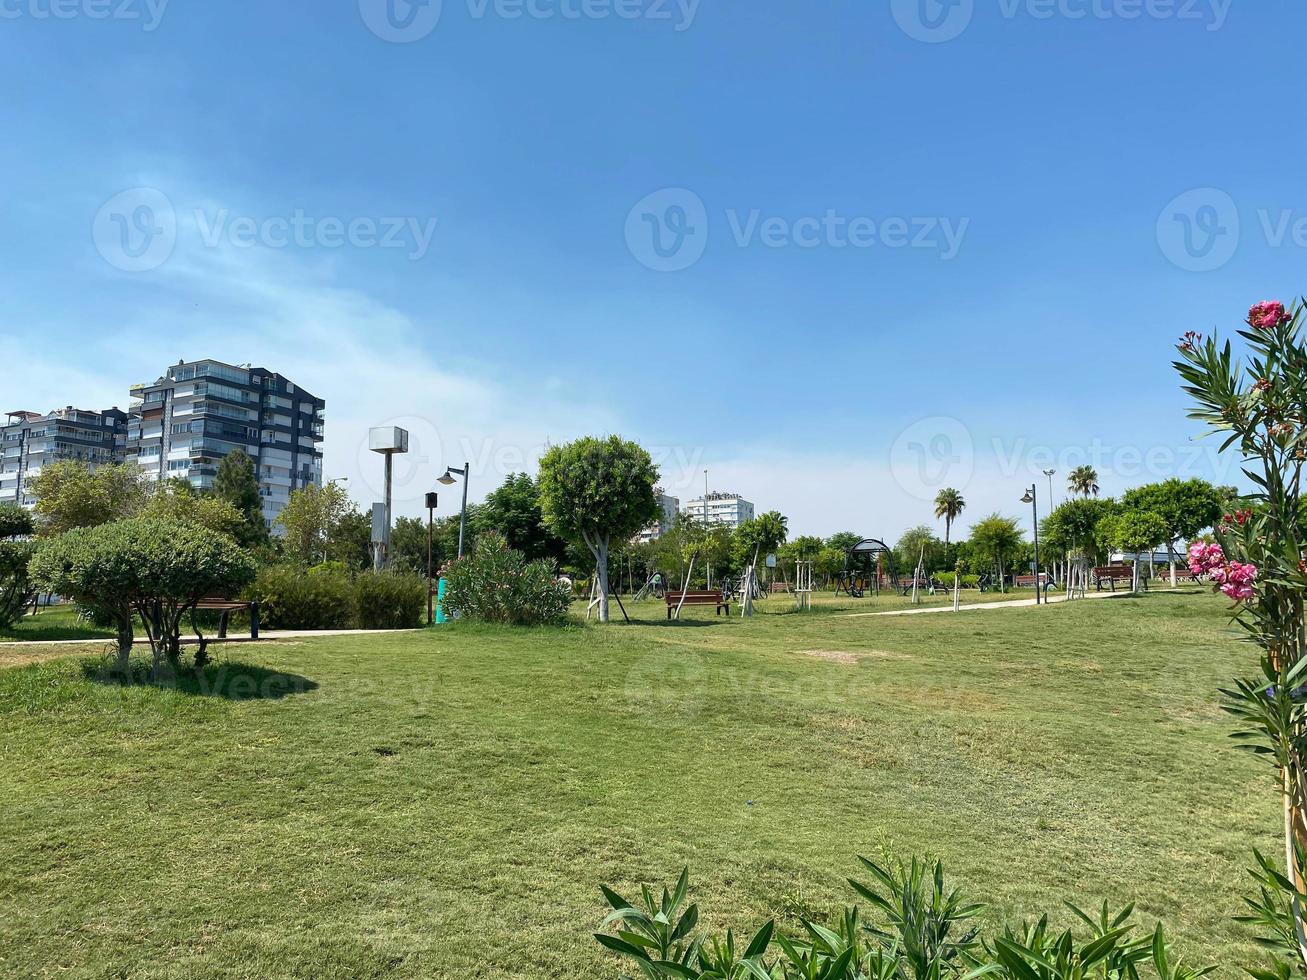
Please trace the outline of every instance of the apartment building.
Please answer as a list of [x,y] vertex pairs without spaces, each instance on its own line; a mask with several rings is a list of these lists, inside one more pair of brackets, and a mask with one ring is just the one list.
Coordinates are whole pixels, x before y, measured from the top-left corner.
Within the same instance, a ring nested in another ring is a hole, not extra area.
[[712,492],[703,497],[690,500],[686,506],[686,513],[698,522],[711,525],[723,524],[733,529],[755,517],[755,505],[745,500],[738,494],[726,492]]
[[13,411],[6,414],[4,426],[0,426],[0,503],[18,504],[30,508],[35,504],[35,498],[27,492],[26,482],[46,465],[63,460],[79,460],[92,468],[107,463],[121,462],[125,457],[128,415],[116,408],[100,411],[89,411],[67,407],[44,414],[27,411]]
[[660,510],[660,517],[658,521],[641,531],[637,537],[637,543],[646,543],[658,539],[672,527],[680,508],[679,498],[667,495],[660,488],[655,490]]
[[263,501],[263,517],[271,528],[293,490],[322,483],[322,450],[325,403],[281,375],[265,368],[209,360],[180,361],[155,382],[132,386],[132,404],[127,425],[127,459],[136,461],[149,476],[157,480],[180,476],[199,489],[212,487],[219,461],[239,447],[253,459]]

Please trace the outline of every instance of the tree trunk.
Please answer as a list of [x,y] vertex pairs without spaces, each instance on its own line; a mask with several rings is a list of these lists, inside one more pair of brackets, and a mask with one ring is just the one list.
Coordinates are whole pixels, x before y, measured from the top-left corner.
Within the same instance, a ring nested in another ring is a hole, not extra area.
[[116,627],[117,631],[117,649],[116,668],[119,673],[126,675],[130,669],[130,656],[134,641],[134,627],[133,618],[130,612],[124,617],[119,617]]
[[597,562],[597,572],[599,587],[599,621],[603,623],[609,622],[609,588],[608,565],[608,542],[604,540],[597,543],[597,547],[594,549]]
[[1176,572],[1176,557],[1174,547],[1176,541],[1168,541],[1168,554],[1170,587],[1174,589],[1177,585]]

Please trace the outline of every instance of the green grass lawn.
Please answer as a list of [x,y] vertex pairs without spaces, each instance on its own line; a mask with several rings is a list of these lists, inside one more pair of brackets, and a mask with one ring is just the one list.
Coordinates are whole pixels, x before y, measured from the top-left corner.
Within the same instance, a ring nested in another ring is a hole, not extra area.
[[79,619],[76,609],[71,605],[43,607],[34,615],[29,614],[19,619],[13,626],[8,628],[0,627],[0,641],[29,641],[33,642],[109,638],[114,636],[114,630],[101,628]]
[[641,625],[516,631],[458,625],[425,632],[222,647],[202,689],[119,688],[94,679],[95,659],[37,646],[0,652],[0,666],[56,654],[59,658],[0,670],[0,975],[157,977],[382,976],[616,978],[619,966],[589,938],[604,914],[597,885],[671,879],[685,863],[711,926],[746,926],[775,915],[790,929],[799,913],[821,916],[847,899],[857,854],[931,852],[998,920],[1061,911],[1063,900],[1137,902],[1145,918],[1161,917],[1191,955],[1233,969],[1253,953],[1247,934],[1233,923],[1252,846],[1275,851],[1277,803],[1270,771],[1231,749],[1216,689],[1254,663],[1251,649],[1233,639],[1221,599],[1193,593],[975,613],[871,618],[824,613],[718,620],[701,608],[666,626],[660,603],[640,606]]

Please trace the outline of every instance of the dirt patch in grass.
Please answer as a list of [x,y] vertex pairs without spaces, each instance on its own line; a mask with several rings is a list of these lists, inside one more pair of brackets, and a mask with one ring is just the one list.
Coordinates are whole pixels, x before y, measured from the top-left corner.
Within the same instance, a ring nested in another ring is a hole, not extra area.
[[882,659],[907,660],[912,658],[905,654],[877,650],[847,651],[819,649],[795,651],[800,655],[807,656],[845,665],[856,665],[861,659]]

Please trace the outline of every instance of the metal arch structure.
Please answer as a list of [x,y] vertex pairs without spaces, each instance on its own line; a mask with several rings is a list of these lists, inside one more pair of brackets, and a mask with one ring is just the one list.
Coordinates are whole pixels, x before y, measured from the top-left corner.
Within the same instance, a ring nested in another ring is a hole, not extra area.
[[884,554],[889,578],[896,592],[900,590],[900,582],[894,560],[893,549],[881,539],[864,538],[847,551],[844,571],[837,585],[836,593],[843,591],[854,597],[862,597],[866,585],[860,586],[859,581],[872,584],[873,591],[878,591],[880,584],[880,569],[879,556]]

